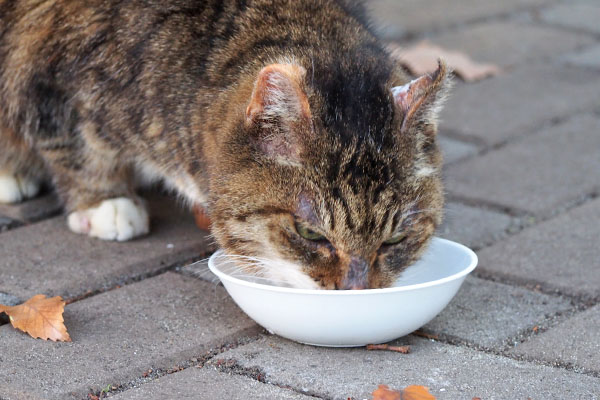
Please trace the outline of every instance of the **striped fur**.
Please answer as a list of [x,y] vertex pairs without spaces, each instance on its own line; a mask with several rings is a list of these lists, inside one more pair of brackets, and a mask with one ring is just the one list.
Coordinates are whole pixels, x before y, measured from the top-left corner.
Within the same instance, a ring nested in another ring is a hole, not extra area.
[[[394,63],[369,29],[361,3],[350,0],[87,0],[0,0],[0,171],[40,179],[49,173],[70,214],[93,209],[107,199],[136,198],[133,179],[137,169],[174,187],[190,204],[204,204],[210,212],[215,239],[231,254],[281,260],[323,288],[378,287],[390,285],[404,267],[419,256],[440,220],[443,198],[440,177],[441,158],[435,139],[436,115],[448,85],[448,73],[444,65],[413,93],[407,110],[399,106],[391,89],[411,81]],[[279,90],[257,120],[246,114],[266,67],[283,64],[283,75],[264,81]],[[300,237],[293,226],[302,219],[329,240],[312,243]],[[396,246],[381,245],[398,231],[408,231],[407,239]],[[361,282],[348,282],[349,276],[363,276]],[[366,275],[354,270],[368,266]]]

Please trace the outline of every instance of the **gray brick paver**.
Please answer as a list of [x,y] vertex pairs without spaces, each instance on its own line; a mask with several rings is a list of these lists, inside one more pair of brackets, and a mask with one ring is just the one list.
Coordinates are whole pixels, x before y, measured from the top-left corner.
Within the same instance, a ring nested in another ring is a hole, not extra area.
[[509,139],[526,135],[536,131],[552,120],[570,117],[576,112],[592,110],[600,101],[600,72],[592,70],[546,63],[537,65],[527,65],[512,71],[507,71],[496,77],[473,84],[459,85],[453,89],[449,100],[442,111],[440,129],[446,129],[479,139],[490,145],[504,142]]
[[585,114],[572,118],[556,126],[544,129],[523,139],[486,154],[449,167],[446,171],[446,190],[458,196],[487,201],[536,214],[547,214],[562,206],[566,206],[580,198],[597,190],[600,186],[600,176],[593,171],[600,171],[600,158],[598,150],[600,146],[600,117]]
[[444,215],[444,221],[438,230],[437,235],[466,245],[469,247],[478,249],[494,241],[505,234],[506,230],[513,224],[513,218],[505,214],[482,208],[474,207],[450,201],[446,205]]
[[2,275],[0,282],[0,290],[25,299],[35,294],[58,295],[68,298],[78,297],[86,293],[111,287],[134,278],[154,273],[170,265],[206,254],[213,247],[206,235],[196,227],[191,214],[179,211],[172,201],[162,198],[151,201],[152,218],[150,235],[136,240],[121,243],[104,241],[70,232],[66,225],[65,217],[61,216],[4,233],[0,242],[0,268]]
[[389,39],[396,39],[407,33],[424,32],[434,29],[438,29],[478,19],[501,14],[512,13],[529,8],[552,3],[552,0],[512,0],[494,1],[464,0],[459,3],[449,3],[445,0],[370,0],[367,4],[368,8],[372,10],[373,19],[383,37]]
[[429,38],[431,42],[449,50],[462,51],[475,61],[492,63],[505,68],[537,60],[558,58],[561,54],[590,45],[596,41],[592,35],[567,32],[561,29],[536,25],[523,21],[493,21],[471,25],[456,32],[445,33]]
[[440,134],[437,139],[442,153],[445,165],[456,162],[467,157],[475,155],[478,151],[478,147],[476,145],[451,138]]
[[0,304],[6,305],[9,306],[13,306],[21,302],[22,301],[18,298],[8,293],[6,293],[0,292]]
[[[459,196],[543,214],[597,188],[598,147],[599,118],[584,115],[540,132],[538,127],[597,107],[600,102],[600,78],[597,45],[578,50],[589,42],[589,34],[600,34],[600,6],[593,0],[568,1],[552,7],[554,0],[521,0],[491,1],[468,0],[451,6],[447,0],[374,0],[369,3],[385,37],[393,39],[408,33],[435,31],[456,24],[459,29],[431,39],[444,46],[466,51],[475,59],[519,68],[505,70],[500,76],[474,84],[457,85],[442,116],[441,128],[489,145],[525,138],[482,156],[475,156],[480,146],[440,135],[440,143],[447,162],[447,189]],[[67,305],[65,318],[74,343],[56,343],[34,340],[6,325],[0,327],[0,400],[84,398],[90,389],[97,391],[108,384],[126,383],[137,379],[149,368],[169,368],[246,335],[255,335],[261,330],[236,307],[220,286],[171,272]],[[413,346],[410,354],[310,347],[269,335],[216,357],[236,360],[240,367],[264,370],[268,382],[338,399],[365,398],[382,382],[398,389],[414,383],[428,386],[438,400],[480,397],[484,399],[600,399],[599,335],[600,306],[596,305],[517,345],[510,354],[534,361],[525,362],[410,336],[398,340]],[[13,230],[15,220],[31,223],[53,216],[61,210],[55,198],[46,196],[14,206],[0,206],[0,227],[11,227],[0,235],[0,293],[0,301],[24,299],[38,292],[74,297],[149,274],[209,251],[211,247],[188,214],[174,214],[161,206],[150,236],[128,243],[108,243],[69,233],[63,216]],[[600,298],[597,245],[600,204],[599,198],[479,251],[481,271],[527,282],[535,282],[576,296]],[[550,322],[547,317],[572,308],[568,300],[516,287],[470,277],[448,308],[426,326],[425,330],[496,350],[531,325]],[[193,367],[155,380],[117,395],[117,399],[307,398],[298,393],[213,369],[214,359],[202,369]],[[473,247],[484,247],[501,238],[514,221],[509,215],[452,202],[440,234]],[[544,26],[525,25],[520,19],[496,20],[460,27],[462,23],[542,5],[551,5],[539,14]],[[537,362],[568,364],[594,372],[596,377],[541,365]],[[534,66],[531,60],[551,60]],[[574,29],[559,32],[560,26]]]
[[41,397],[39,397],[29,392],[24,391],[5,387],[1,382],[0,385],[0,400],[46,400]]
[[569,64],[581,67],[593,68],[599,71],[600,67],[600,44],[597,45],[587,48],[579,52],[574,52],[563,56],[563,59]]
[[559,297],[554,297],[507,285],[483,280],[473,277],[468,277],[457,295],[448,306],[433,320],[423,328],[425,332],[452,336],[454,340],[459,339],[481,347],[500,351],[508,344],[506,339],[516,339],[524,331],[546,323],[546,318],[555,314],[572,309],[570,301]]
[[206,282],[169,272],[161,275],[68,305],[64,314],[65,322],[73,341],[69,343],[58,343],[35,340],[7,325],[0,327],[0,394],[5,386],[12,390],[26,391],[47,399],[84,398],[90,389],[97,391],[109,384],[123,384],[140,377],[148,368],[167,369],[193,358],[201,356],[210,350],[249,334],[255,335],[259,328],[239,310],[221,288]]
[[[21,303],[23,301],[22,300],[8,293],[6,293],[0,292],[0,304],[8,306],[13,306]],[[4,313],[0,313],[0,325],[7,323],[9,323],[9,319],[7,315]]]
[[557,217],[532,227],[479,252],[480,269],[519,280],[539,283],[550,289],[556,289],[567,294],[592,298],[600,296],[600,251],[598,239],[600,235],[600,199],[596,199]]
[[566,320],[516,347],[511,353],[534,359],[558,364],[582,367],[589,371],[600,372],[600,304]]
[[25,223],[29,223],[39,221],[51,217],[60,213],[62,209],[62,206],[56,194],[54,193],[47,193],[35,198],[23,202],[12,204],[0,204],[0,213],[15,220]]
[[600,25],[598,22],[600,19],[600,5],[596,0],[586,1],[581,1],[573,0],[547,8],[541,12],[540,19],[546,22],[554,25],[588,31],[593,33],[600,34]]
[[407,336],[402,342],[411,344],[411,353],[406,354],[384,351],[367,351],[363,349],[343,349],[321,348],[298,344],[273,336],[222,353],[218,358],[235,360],[240,367],[259,368],[264,374],[267,382],[299,388],[338,400],[346,400],[351,396],[356,399],[367,399],[380,383],[395,388],[403,388],[409,385],[421,385],[429,387],[430,391],[438,400],[482,398],[487,400],[522,399],[598,399],[600,379],[567,371],[488,354],[469,349]]
[[189,368],[183,371],[162,377],[149,383],[113,396],[114,400],[161,400],[170,399],[209,400],[304,400],[315,399],[287,389],[280,388],[276,386],[262,383],[247,377],[217,372],[213,367]]

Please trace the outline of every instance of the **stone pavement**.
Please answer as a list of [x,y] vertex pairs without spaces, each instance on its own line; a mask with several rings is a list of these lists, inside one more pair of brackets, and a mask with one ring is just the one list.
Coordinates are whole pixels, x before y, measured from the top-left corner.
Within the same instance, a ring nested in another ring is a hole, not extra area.
[[215,249],[209,237],[194,226],[192,218],[172,200],[160,195],[151,196],[153,234],[128,243],[107,243],[69,233],[56,198],[50,193],[16,206],[0,206],[0,304],[16,304],[37,293],[64,296],[68,301],[64,315],[73,343],[57,343],[35,340],[13,329],[0,316],[0,399],[231,399],[365,399],[380,383],[399,389],[411,384],[427,386],[438,399],[600,399],[600,84],[600,3],[595,0],[463,0],[370,0],[377,27],[385,39],[407,45],[424,38],[450,49],[462,50],[478,60],[495,63],[503,68],[502,75],[472,84],[458,83],[442,116],[440,141],[446,160],[447,217],[438,234],[474,247],[481,263],[446,310],[419,331],[394,342],[411,345],[411,354],[355,349],[326,349],[297,344],[269,334],[245,316],[199,262]]

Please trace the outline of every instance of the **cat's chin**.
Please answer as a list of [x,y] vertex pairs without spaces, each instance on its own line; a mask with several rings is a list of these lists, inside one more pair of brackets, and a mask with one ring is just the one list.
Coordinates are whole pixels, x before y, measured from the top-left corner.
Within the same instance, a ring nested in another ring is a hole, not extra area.
[[294,263],[278,258],[254,257],[238,255],[230,255],[222,254],[222,260],[217,262],[226,264],[221,267],[228,274],[234,277],[253,282],[267,285],[300,289],[309,289],[314,290],[323,288],[309,276],[302,271],[302,267]]
[[302,271],[302,266],[285,260],[279,257],[261,257],[222,253],[214,261],[220,264],[219,269],[232,277],[241,279],[250,282],[259,283],[265,285],[284,287],[298,289],[324,289],[308,275]]
[[302,267],[294,263],[278,258],[263,259],[264,276],[272,284],[278,286],[300,289],[322,289],[315,281],[302,271]]

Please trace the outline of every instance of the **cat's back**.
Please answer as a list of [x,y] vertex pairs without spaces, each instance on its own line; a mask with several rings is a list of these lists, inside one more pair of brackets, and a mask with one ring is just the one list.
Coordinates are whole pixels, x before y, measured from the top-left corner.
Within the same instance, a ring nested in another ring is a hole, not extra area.
[[69,80],[82,68],[96,64],[113,64],[122,71],[133,65],[168,62],[171,69],[177,59],[191,70],[209,62],[222,63],[219,57],[226,56],[236,60],[229,60],[228,65],[236,67],[269,47],[320,47],[322,39],[327,37],[343,42],[354,36],[349,32],[356,32],[356,25],[366,28],[365,12],[359,0],[317,0],[307,1],[283,0],[83,0],[0,0],[0,68],[4,67],[4,71],[33,65],[53,67],[55,75],[66,70]]
[[[45,0],[0,0],[0,87],[0,115],[14,127],[35,124],[45,118],[40,113],[66,114],[69,99],[77,99],[82,104],[80,111],[97,114],[104,121],[125,121],[128,127],[138,127],[147,115],[158,112],[184,120],[188,111],[181,104],[202,108],[211,103],[213,96],[236,81],[244,70],[252,71],[289,54],[311,61],[315,85],[323,76],[322,91],[331,91],[330,82],[339,81],[338,87],[352,88],[355,98],[361,97],[359,92],[370,93],[369,87],[360,80],[366,69],[382,70],[375,75],[387,76],[389,68],[379,61],[386,57],[367,27],[361,2],[354,0],[316,0],[308,1],[286,0]],[[53,99],[52,110],[41,110],[39,106],[49,98]],[[31,121],[17,121],[19,112],[28,115]],[[332,97],[348,97],[342,92]],[[341,103],[334,108],[348,107]],[[97,107],[104,104],[102,112]]]
[[121,102],[126,99],[131,102],[128,113],[133,115],[139,112],[141,98],[156,104],[158,96],[172,93],[181,101],[193,93],[191,86],[200,84],[205,79],[206,61],[212,49],[232,33],[232,20],[245,9],[244,2],[229,0],[156,0],[152,1],[132,0],[45,0],[0,0],[0,116],[14,125],[24,125],[18,114],[36,114],[43,98],[55,99],[54,112],[58,111],[66,99],[81,99],[95,102],[99,97],[116,106],[111,108],[115,113],[123,109]]

